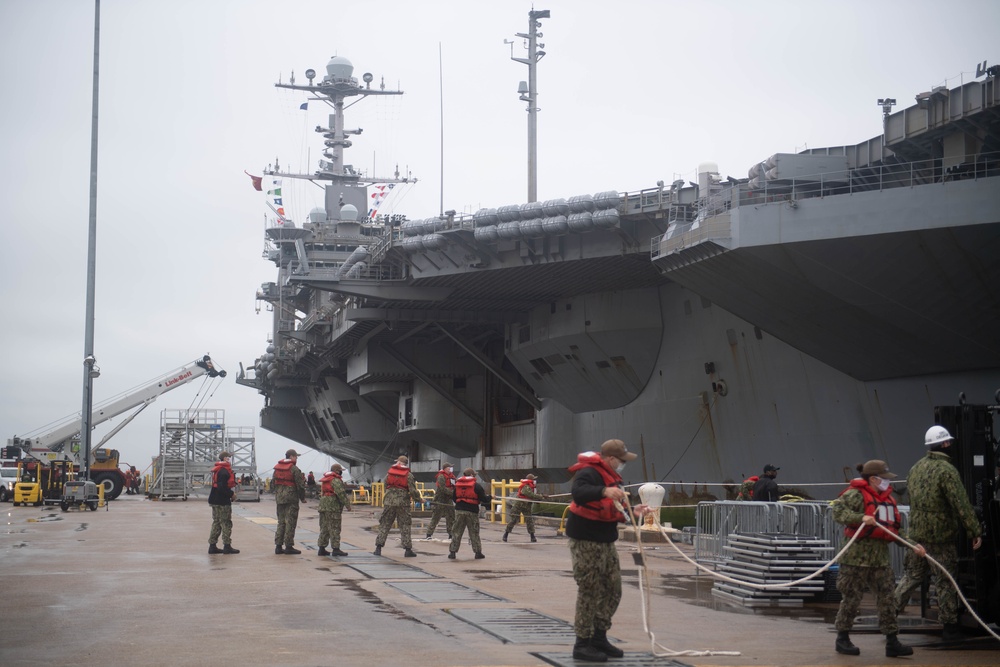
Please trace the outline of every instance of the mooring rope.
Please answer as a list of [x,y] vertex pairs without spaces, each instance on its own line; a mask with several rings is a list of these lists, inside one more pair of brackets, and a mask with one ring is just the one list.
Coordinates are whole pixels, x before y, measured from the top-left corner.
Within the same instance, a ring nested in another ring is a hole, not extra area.
[[[675,651],[656,642],[655,634],[649,626],[649,574],[641,538],[641,528],[630,508],[627,514],[633,518],[631,522],[636,534],[636,540],[641,558],[639,589],[642,607],[643,626],[651,642],[651,651],[655,657],[693,657],[742,655],[738,651],[688,650]],[[730,577],[699,564],[678,548],[664,528],[658,523],[654,523],[658,531],[682,558],[697,568],[716,578],[743,586],[764,590],[787,588],[815,578],[830,568],[860,536],[859,530],[833,558],[817,571],[796,581],[773,584],[758,584]],[[1000,639],[975,612],[950,573],[930,555],[925,553],[925,557],[948,578],[966,608],[981,627],[996,639]],[[885,531],[902,544],[917,552],[918,547],[895,533]]]

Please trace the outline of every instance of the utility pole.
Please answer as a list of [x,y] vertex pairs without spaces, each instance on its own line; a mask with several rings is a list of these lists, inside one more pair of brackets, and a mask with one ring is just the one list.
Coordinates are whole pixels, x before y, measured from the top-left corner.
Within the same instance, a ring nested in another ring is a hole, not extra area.
[[529,15],[529,33],[516,33],[517,37],[527,40],[527,58],[518,58],[513,56],[514,40],[504,40],[511,45],[511,59],[528,66],[528,82],[520,81],[518,89],[519,99],[528,103],[527,109],[528,115],[528,202],[537,202],[537,112],[541,109],[537,108],[537,64],[545,55],[544,44],[536,41],[544,35],[537,30],[542,26],[540,19],[551,17],[549,10],[530,10]]

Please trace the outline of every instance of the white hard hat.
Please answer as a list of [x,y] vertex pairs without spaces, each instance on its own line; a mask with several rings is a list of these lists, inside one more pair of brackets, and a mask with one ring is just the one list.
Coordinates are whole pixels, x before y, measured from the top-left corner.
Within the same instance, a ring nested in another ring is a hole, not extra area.
[[930,446],[945,442],[953,439],[953,438],[947,429],[939,425],[935,425],[928,429],[925,435],[925,446]]

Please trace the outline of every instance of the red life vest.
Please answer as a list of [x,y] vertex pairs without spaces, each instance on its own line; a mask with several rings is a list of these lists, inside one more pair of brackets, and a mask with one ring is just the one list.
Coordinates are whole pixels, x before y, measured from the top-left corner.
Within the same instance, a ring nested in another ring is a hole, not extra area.
[[456,502],[461,502],[478,505],[479,503],[479,498],[475,490],[476,478],[469,476],[463,476],[455,481],[455,498]]
[[[569,505],[569,510],[580,517],[592,520],[608,522],[625,522],[624,513],[616,508],[612,499],[604,497],[597,501],[593,501],[580,505],[574,501]],[[605,486],[618,487],[622,481],[621,477],[604,463],[599,454],[590,452],[579,454],[577,463],[569,468],[570,472],[574,473],[585,468],[593,468],[600,474]]]
[[401,466],[397,463],[392,465],[388,471],[386,479],[386,486],[389,487],[400,488],[405,490],[408,489],[408,482],[409,468]]
[[289,459],[282,459],[274,468],[273,481],[276,485],[287,486],[295,486],[294,475],[292,469],[294,463]]
[[441,469],[437,475],[437,479],[444,475],[445,479],[445,487],[454,487],[455,485],[456,476],[452,473],[446,472],[448,471]]
[[[752,500],[753,496],[753,490],[754,486],[759,479],[759,476],[756,475],[749,477],[741,483],[741,488],[746,486],[747,490],[747,497],[743,500]],[[737,495],[738,499],[742,498],[743,493],[742,491]]]
[[225,469],[229,473],[228,484],[228,488],[234,488],[237,483],[229,461],[217,461],[212,471],[212,485],[214,488],[218,488],[218,474],[220,470]]
[[888,533],[897,534],[900,526],[900,515],[895,501],[891,495],[891,489],[876,493],[871,487],[868,481],[861,479],[854,479],[848,488],[841,492],[840,496],[852,488],[857,489],[861,494],[864,500],[865,515],[874,517],[883,530],[862,524],[851,526],[845,526],[845,536],[850,539],[855,533],[860,532],[859,539],[871,538],[892,541],[895,539]]
[[324,474],[320,481],[321,485],[321,492],[323,496],[334,496],[335,494],[332,484],[333,479],[342,479],[342,475],[332,471],[329,471]]
[[528,486],[533,492],[536,488],[536,483],[534,480],[522,479],[518,491],[518,498],[530,499],[529,497],[523,494],[523,489]]

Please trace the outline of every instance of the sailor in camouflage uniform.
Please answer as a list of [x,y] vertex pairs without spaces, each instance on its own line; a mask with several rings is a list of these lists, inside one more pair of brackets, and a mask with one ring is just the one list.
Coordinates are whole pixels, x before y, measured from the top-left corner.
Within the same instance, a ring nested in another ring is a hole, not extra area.
[[517,493],[517,500],[512,501],[509,506],[509,518],[502,540],[506,543],[510,534],[523,514],[524,516],[527,530],[531,542],[537,542],[535,534],[535,524],[533,516],[533,501],[545,500],[545,496],[536,492],[536,475],[528,473],[521,481]]
[[[909,529],[909,540],[919,544],[955,578],[957,574],[957,542],[960,536],[960,525],[967,536],[971,536],[973,549],[978,549],[982,542],[980,524],[956,469],[948,454],[954,440],[949,432],[941,426],[933,426],[925,434],[925,445],[931,449],[910,470],[907,480],[910,498]],[[958,594],[948,579],[940,574],[936,567],[931,572],[937,594],[940,621],[944,624],[943,641],[953,641],[963,638],[958,623]],[[902,612],[914,591],[927,575],[929,565],[927,559],[909,557],[906,561],[905,573],[895,590],[897,611]]]
[[753,489],[759,479],[759,476],[755,475],[749,477],[740,484],[735,500],[740,501],[749,501],[753,500]]
[[[343,469],[340,464],[334,463],[329,471],[319,480],[321,497],[319,504],[320,530],[318,556],[347,556],[348,554],[340,549],[342,522],[342,513],[345,509],[351,512],[351,502],[342,478]],[[331,545],[331,551],[326,550],[327,543]]]
[[436,477],[434,504],[432,515],[426,534],[426,539],[430,539],[442,516],[445,520],[448,537],[452,537],[453,526],[455,518],[455,506],[454,501],[456,476],[454,474],[454,466],[449,462],[445,462]]
[[886,657],[911,656],[913,649],[899,642],[893,591],[895,580],[889,557],[889,547],[900,527],[900,517],[890,486],[890,480],[896,477],[882,460],[873,460],[857,467],[862,477],[852,481],[850,485],[832,504],[832,513],[834,520],[845,526],[845,538],[858,537],[841,558],[837,584],[842,600],[834,623],[838,634],[835,644],[835,652],[848,655],[859,655],[861,650],[850,641],[849,635],[866,589],[874,592],[880,631],[886,636]]
[[299,509],[299,502],[306,503],[306,489],[305,476],[296,464],[298,455],[294,449],[288,449],[284,458],[275,466],[273,476],[277,518],[277,527],[275,535],[275,554],[298,554],[302,552],[294,548],[294,539]]
[[[568,469],[575,474],[572,483],[572,501],[566,526],[574,578],[578,587],[574,627],[576,639],[572,654],[574,659],[593,662],[605,662],[610,657],[621,658],[624,652],[607,641],[607,634],[623,593],[619,557],[614,543],[618,538],[618,523],[627,520],[621,505],[627,501],[620,474],[626,462],[636,459],[637,455],[628,451],[623,441],[613,438],[603,443],[600,453],[586,452],[579,455],[577,463]],[[637,505],[632,509],[638,517],[650,509],[645,505]]]
[[375,546],[374,555],[381,555],[381,549],[385,544],[394,521],[398,524],[405,558],[417,556],[412,550],[411,531],[411,502],[423,502],[420,494],[416,487],[415,478],[409,470],[408,457],[399,455],[396,463],[391,466],[386,477],[384,502]]
[[481,507],[488,507],[492,499],[477,480],[475,470],[467,467],[463,472],[462,476],[455,481],[456,516],[451,541],[449,547],[448,559],[456,559],[456,555],[461,545],[463,535],[468,528],[469,537],[476,559],[484,559],[480,534],[479,511]]

